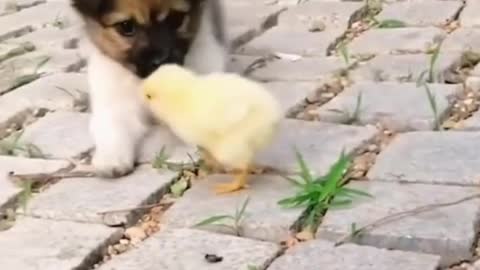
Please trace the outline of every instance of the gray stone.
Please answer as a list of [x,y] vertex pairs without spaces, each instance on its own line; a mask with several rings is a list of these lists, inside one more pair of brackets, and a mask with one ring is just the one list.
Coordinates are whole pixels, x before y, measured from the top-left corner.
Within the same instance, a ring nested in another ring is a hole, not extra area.
[[8,173],[12,171],[18,174],[33,173],[51,173],[69,166],[69,162],[65,161],[49,161],[38,159],[30,159],[17,157],[7,156],[0,156],[0,208],[13,201],[17,195],[21,192],[21,188],[13,183],[8,177]]
[[[462,1],[448,0],[442,1],[441,4],[436,0],[412,0],[410,1],[400,1],[388,4],[382,6],[382,10],[376,19],[380,21],[387,20],[398,20],[403,22],[409,26],[442,26],[452,21],[462,6]],[[428,12],[433,11],[435,12]]]
[[[470,117],[464,120],[461,124],[461,130],[472,130],[476,131],[480,130],[480,112],[477,111]],[[480,78],[478,77],[473,77],[477,79],[477,83],[480,84]],[[479,87],[477,91],[480,90],[480,88]]]
[[[361,124],[373,124],[380,123],[388,129],[396,131],[425,130],[431,130],[435,128],[435,116],[429,101],[427,91],[421,86],[417,88],[416,83],[408,83],[384,82],[380,83],[368,82],[361,82],[346,89],[330,101],[315,111],[322,120],[330,122],[345,123],[350,120],[355,120]],[[435,98],[439,122],[445,118],[451,106],[449,100],[454,98],[454,95],[462,90],[461,85],[434,84],[429,84],[429,88]],[[357,115],[354,114],[358,106],[359,110]]]
[[321,122],[315,122],[287,119],[282,122],[278,131],[271,144],[258,154],[255,161],[257,166],[271,168],[278,170],[292,173],[297,172],[298,164],[295,153],[294,147],[296,147],[312,170],[319,175],[327,173],[329,169],[338,158],[343,149],[347,154],[353,151],[371,139],[376,135],[377,131],[374,127],[367,127],[340,125]]
[[78,107],[84,107],[87,102],[87,97],[86,93],[88,88],[85,74],[63,73],[65,74],[57,74],[46,76],[6,94],[0,98],[0,135],[5,134],[5,129],[14,124],[19,124],[37,109],[58,110],[65,110],[70,111]]
[[23,9],[32,7],[46,2],[46,0],[4,0],[0,1],[0,15],[5,14],[9,14],[17,12]]
[[470,51],[478,53],[480,52],[480,28],[460,28],[448,35],[445,39],[442,45],[442,52],[455,51]]
[[[285,209],[278,205],[278,201],[287,197],[294,195],[295,187],[283,178],[277,176],[259,175],[251,175],[249,181],[249,188],[233,193],[225,195],[216,195],[214,185],[234,180],[232,175],[214,175],[198,181],[183,195],[182,199],[176,202],[162,217],[162,223],[169,228],[191,228],[203,220],[216,215],[234,215],[235,211],[241,207],[248,196],[249,200],[244,217],[241,222],[239,232],[241,236],[261,240],[279,242],[287,238],[290,226],[298,219],[303,209],[299,208]],[[235,229],[214,225],[198,227],[198,229],[228,234],[236,234]],[[227,224],[232,224],[227,219]]]
[[67,28],[60,28],[54,27],[44,28],[24,35],[14,39],[8,40],[10,43],[29,42],[33,43],[39,50],[46,50],[54,48],[57,49],[72,49],[76,47],[82,33],[81,26],[75,26]]
[[288,115],[289,112],[304,101],[308,95],[315,91],[318,84],[314,82],[299,82],[280,81],[276,82],[271,82],[264,85],[274,96],[279,102],[284,114]]
[[462,26],[467,27],[480,27],[480,19],[478,15],[478,11],[480,8],[480,2],[475,0],[466,0],[466,5],[463,10],[460,16],[460,22]]
[[296,61],[292,61],[287,59],[280,59],[270,62],[264,67],[254,70],[249,76],[257,80],[266,82],[271,81],[311,81],[326,80],[331,78],[344,68],[345,65],[341,59],[334,57],[320,57],[316,58],[302,58]]
[[[348,27],[349,17],[363,5],[360,3],[346,2],[308,2],[303,4],[293,7],[279,15],[277,26],[267,31],[238,50],[238,53],[249,55],[260,55],[277,52],[284,53],[297,54],[305,56],[326,56],[328,47],[339,37],[341,36]],[[323,25],[321,31],[310,31],[311,28],[314,23]]]
[[321,266],[321,270],[335,270],[339,269],[346,270],[384,270],[388,269],[417,270],[437,270],[439,263],[439,257],[431,255],[416,253],[381,249],[365,246],[360,246],[352,244],[347,244],[334,248],[333,243],[322,240],[315,240],[307,242],[287,251],[286,254],[274,261],[268,269],[271,270],[288,270],[292,269],[313,270],[317,270]]
[[354,40],[348,46],[349,53],[354,55],[359,54],[390,54],[413,53],[424,53],[428,51],[433,47],[435,43],[445,36],[445,34],[441,29],[433,27],[417,28],[411,27],[413,28],[399,28],[389,29],[385,28],[375,29],[371,29],[364,33]]
[[1,43],[0,46],[0,62],[2,62],[10,58],[21,55],[34,50],[35,46],[31,43],[25,42],[20,42],[15,44]]
[[178,138],[171,130],[164,126],[159,126],[152,129],[147,135],[140,150],[140,153],[138,158],[138,162],[143,163],[150,163],[154,162],[156,157],[162,152],[168,156],[168,160],[165,162],[179,164],[190,164],[198,160],[197,150],[196,147],[187,145]]
[[442,184],[465,185],[480,185],[480,179],[478,169],[480,165],[480,157],[477,150],[480,142],[480,133],[455,131],[456,132],[414,132],[397,135],[385,150],[382,151],[377,158],[375,163],[368,173],[368,178],[376,180]]
[[30,80],[34,80],[36,77],[30,78],[28,77],[37,76],[59,72],[70,72],[78,70],[85,64],[85,60],[75,51],[71,50],[59,50],[54,52],[44,52],[36,51],[17,57],[5,61],[0,64],[0,94],[10,91]]
[[94,145],[93,141],[89,132],[89,123],[90,115],[86,113],[68,112],[56,112],[47,115],[26,128],[25,132],[20,137],[19,142],[32,144],[39,148],[45,157],[62,159],[67,158],[75,158],[80,157],[84,154],[93,149]]
[[265,61],[260,61],[264,58],[261,56],[257,56],[235,55],[231,55],[229,60],[227,64],[227,71],[236,73],[243,74],[250,66],[251,65],[258,62],[262,62],[263,65]]
[[[166,270],[205,270],[209,269],[226,270],[238,269],[245,270],[250,269],[248,265],[260,267],[257,269],[264,269],[276,256],[280,251],[280,248],[275,244],[230,236],[186,229],[180,229],[176,230],[168,230],[154,235],[143,243],[139,248],[132,250],[127,253],[115,257],[100,267],[99,270],[135,270],[139,269],[148,270],[155,270],[159,269]],[[207,262],[205,258],[205,254],[213,254],[222,257],[222,261],[214,264]]]
[[22,218],[17,220],[17,224],[7,231],[0,233],[0,260],[4,269],[19,269],[26,270],[49,269],[87,269],[101,254],[101,249],[105,248],[111,242],[118,241],[122,234],[121,229],[110,228],[102,225],[77,223],[73,222],[44,220],[28,218]]
[[321,32],[310,32],[307,30],[298,30],[277,26],[267,31],[260,36],[254,39],[238,50],[236,53],[247,55],[263,55],[273,53],[281,53],[296,54],[304,56],[327,56],[327,50],[332,42],[344,32],[339,29],[328,30]]
[[470,76],[465,79],[465,86],[473,91],[477,92],[480,91],[480,77],[478,76]]
[[[102,223],[112,226],[117,225],[130,224],[138,213],[134,210],[108,212],[109,211],[135,208],[144,203],[150,203],[166,192],[169,184],[175,176],[175,173],[164,170],[158,170],[151,169],[148,165],[148,168],[139,168],[132,174],[113,180],[94,178],[74,178],[66,179],[52,186],[47,190],[37,195],[29,201],[26,211],[26,215],[39,218],[44,218],[58,220],[65,220],[94,223]],[[107,212],[103,214],[100,212]]]
[[261,33],[275,24],[279,13],[285,10],[285,8],[277,5],[273,6],[269,6],[258,2],[226,1],[224,5],[227,20],[226,23],[228,25],[227,29],[227,33],[231,41],[233,49],[249,41],[253,38],[261,34]]
[[[447,207],[440,208],[415,215],[407,216],[364,232],[358,237],[354,239],[355,243],[383,248],[418,252],[441,255],[441,264],[448,265],[470,258],[470,248],[474,244],[476,235],[475,226],[479,222],[480,204],[480,197],[478,199]],[[317,232],[317,237],[334,241],[350,233],[352,224],[359,228],[390,215],[423,206],[451,202],[476,194],[477,188],[432,185],[372,182],[352,182],[348,187],[368,192],[373,198],[354,200],[352,207],[341,209],[333,209],[328,211]]]
[[68,2],[64,1],[49,1],[49,2],[19,11],[19,12],[5,16],[0,16],[0,25],[2,25],[2,29],[0,31],[0,41],[19,36],[31,32],[35,29],[45,27],[64,27],[72,25],[79,22],[79,18],[78,17],[70,6]]
[[348,28],[348,24],[352,15],[363,7],[363,3],[332,1],[309,1],[290,8],[279,16],[278,21],[279,26],[288,28],[297,29],[308,30],[314,21],[320,21],[325,26],[325,30],[339,30],[343,32]]
[[[355,81],[386,81],[409,82],[416,82],[422,72],[429,69],[431,55],[421,54],[407,54],[405,55],[377,55],[371,60],[362,64],[357,68],[350,72],[349,77]],[[461,58],[461,52],[456,53],[440,53],[433,68],[434,72],[434,78],[435,82],[444,83],[449,77],[451,70]]]

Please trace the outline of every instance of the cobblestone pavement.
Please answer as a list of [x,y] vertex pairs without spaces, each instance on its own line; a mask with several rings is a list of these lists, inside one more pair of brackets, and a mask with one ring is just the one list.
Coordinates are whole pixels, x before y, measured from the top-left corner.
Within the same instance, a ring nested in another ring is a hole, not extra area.
[[[0,267],[5,270],[66,269],[136,270],[269,269],[433,270],[437,269],[480,270],[478,239],[479,231],[480,199],[466,201],[399,219],[365,232],[352,242],[335,247],[334,241],[349,233],[352,225],[362,226],[397,212],[432,204],[443,204],[477,194],[480,186],[480,95],[480,27],[480,0],[453,0],[357,1],[323,0],[298,1],[290,0],[227,0],[229,32],[235,47],[231,60],[231,69],[263,82],[282,104],[286,117],[274,142],[257,159],[258,164],[290,172],[296,169],[295,156],[290,146],[296,145],[314,172],[325,174],[343,149],[356,156],[349,185],[369,192],[373,198],[354,203],[348,209],[331,209],[325,213],[313,239],[286,249],[283,243],[302,214],[302,209],[283,209],[276,202],[295,193],[295,187],[278,176],[266,174],[253,177],[250,189],[224,196],[212,194],[212,184],[228,180],[228,176],[219,174],[200,177],[186,165],[199,162],[192,148],[181,144],[170,132],[160,128],[154,130],[142,148],[140,160],[143,164],[131,175],[112,181],[93,178],[71,178],[45,184],[13,184],[7,173],[47,173],[70,170],[89,158],[93,145],[87,131],[88,116],[87,93],[79,20],[66,0],[0,0],[0,137],[5,139],[0,143]],[[210,216],[233,212],[248,194],[250,201],[240,236],[220,226],[194,227],[195,223]],[[180,198],[171,194],[182,184],[192,184]],[[207,262],[205,254],[219,255],[223,261]],[[422,75],[429,80],[427,86],[415,83]],[[162,168],[151,168],[169,156]],[[435,65],[429,65],[437,54]]]

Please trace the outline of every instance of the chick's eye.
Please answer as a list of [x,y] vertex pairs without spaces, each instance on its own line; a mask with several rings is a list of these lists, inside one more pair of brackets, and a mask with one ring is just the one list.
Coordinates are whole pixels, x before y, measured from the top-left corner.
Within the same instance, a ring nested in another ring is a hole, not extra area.
[[116,29],[121,35],[129,37],[135,35],[137,28],[136,23],[131,19],[117,23],[115,26]]
[[146,98],[149,100],[153,97],[149,94],[146,94]]

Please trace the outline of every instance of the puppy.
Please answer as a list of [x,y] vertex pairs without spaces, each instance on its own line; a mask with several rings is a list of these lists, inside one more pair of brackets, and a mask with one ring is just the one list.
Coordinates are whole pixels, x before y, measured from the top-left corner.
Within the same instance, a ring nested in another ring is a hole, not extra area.
[[87,39],[91,45],[88,54],[88,66],[87,71],[90,90],[90,107],[92,115],[90,123],[90,131],[96,144],[92,163],[99,175],[105,177],[119,177],[127,174],[133,171],[139,144],[151,125],[151,116],[140,94],[139,88],[141,80],[149,75],[162,64],[171,63],[181,64],[198,73],[207,73],[225,70],[229,48],[224,25],[224,12],[221,0],[72,0],[73,7],[84,21]]

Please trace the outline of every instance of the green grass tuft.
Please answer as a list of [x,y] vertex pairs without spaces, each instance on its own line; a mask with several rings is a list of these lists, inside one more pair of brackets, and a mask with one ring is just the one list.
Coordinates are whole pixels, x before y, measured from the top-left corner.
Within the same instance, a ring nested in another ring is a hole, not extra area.
[[290,208],[297,207],[305,207],[307,215],[305,221],[304,228],[312,228],[316,227],[320,216],[327,210],[334,207],[342,207],[352,204],[354,196],[363,196],[372,197],[368,193],[355,189],[344,187],[345,181],[345,175],[352,162],[351,157],[342,152],[337,161],[333,164],[328,173],[324,176],[319,177],[312,174],[301,154],[296,150],[297,161],[300,169],[297,178],[285,177],[299,189],[295,195],[279,201],[278,204],[284,207]]

